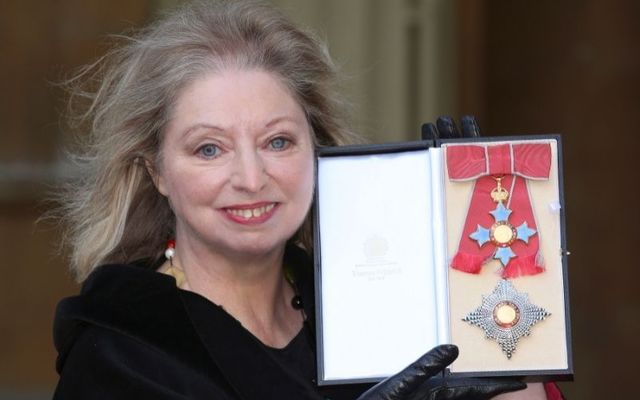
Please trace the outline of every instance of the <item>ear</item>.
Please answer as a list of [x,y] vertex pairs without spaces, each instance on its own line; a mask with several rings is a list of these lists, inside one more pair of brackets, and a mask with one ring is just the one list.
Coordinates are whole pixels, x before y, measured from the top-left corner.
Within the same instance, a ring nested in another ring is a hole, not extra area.
[[165,183],[161,173],[159,173],[158,169],[146,158],[144,161],[146,169],[152,179],[155,186],[160,193],[166,197],[168,197]]

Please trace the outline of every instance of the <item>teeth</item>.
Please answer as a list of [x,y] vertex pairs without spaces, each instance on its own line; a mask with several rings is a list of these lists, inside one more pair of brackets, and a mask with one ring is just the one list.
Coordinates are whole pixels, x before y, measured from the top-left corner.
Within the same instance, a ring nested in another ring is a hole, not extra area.
[[268,212],[274,208],[274,204],[270,204],[268,205],[252,209],[227,209],[227,213],[228,212],[234,215],[245,219],[256,218],[267,212]]

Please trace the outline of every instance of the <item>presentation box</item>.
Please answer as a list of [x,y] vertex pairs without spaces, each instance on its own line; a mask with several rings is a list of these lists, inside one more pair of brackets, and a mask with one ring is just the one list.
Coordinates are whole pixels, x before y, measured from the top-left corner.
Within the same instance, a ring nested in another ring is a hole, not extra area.
[[452,343],[460,347],[460,356],[445,373],[457,376],[525,376],[534,380],[571,379],[573,372],[572,363],[561,163],[561,143],[558,135],[463,139],[319,148],[317,155],[317,175],[314,243],[319,384],[374,382],[395,374],[437,344]]

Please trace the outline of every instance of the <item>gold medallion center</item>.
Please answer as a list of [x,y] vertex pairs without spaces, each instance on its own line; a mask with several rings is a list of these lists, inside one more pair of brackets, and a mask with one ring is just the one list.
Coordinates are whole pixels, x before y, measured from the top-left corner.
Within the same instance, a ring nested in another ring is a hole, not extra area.
[[493,233],[493,235],[495,239],[498,243],[502,244],[510,242],[513,236],[513,234],[512,230],[509,226],[505,225],[501,225],[496,227]]
[[493,312],[493,316],[495,323],[499,326],[503,328],[509,328],[514,326],[519,321],[520,317],[520,312],[517,306],[513,303],[508,301],[504,301],[496,305]]
[[499,221],[492,226],[490,230],[490,239],[493,244],[500,247],[506,247],[511,245],[517,238],[517,233],[515,228],[505,221]]

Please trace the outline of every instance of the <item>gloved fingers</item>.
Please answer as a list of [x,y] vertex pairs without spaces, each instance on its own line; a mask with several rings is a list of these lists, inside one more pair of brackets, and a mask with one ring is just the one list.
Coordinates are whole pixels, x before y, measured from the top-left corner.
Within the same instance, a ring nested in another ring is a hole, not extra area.
[[394,389],[395,398],[401,399],[407,397],[414,392],[430,378],[440,373],[458,357],[459,351],[456,345],[441,345],[434,348],[422,356],[399,373],[393,376],[398,378],[402,384]]
[[461,123],[462,137],[466,138],[475,137],[480,137],[480,130],[479,126],[476,121],[474,116],[470,115],[466,115],[461,118]]
[[421,131],[422,140],[435,140],[439,138],[438,132],[434,124],[429,122],[422,125],[422,133]]
[[436,124],[440,139],[451,139],[460,138],[461,136],[454,121],[451,117],[446,116],[442,116],[437,118]]
[[445,116],[438,117],[436,122],[437,126],[432,123],[424,123],[421,130],[422,140],[450,139],[461,138],[471,138],[480,136],[480,128],[474,116],[470,115],[466,115],[461,118],[461,131],[459,131],[454,121],[451,117]]
[[439,387],[428,400],[453,400],[457,399],[474,400],[485,400],[490,399],[500,394],[505,393],[522,390],[528,386],[524,383],[515,379],[497,379],[475,378],[464,379],[452,378],[446,378]]

